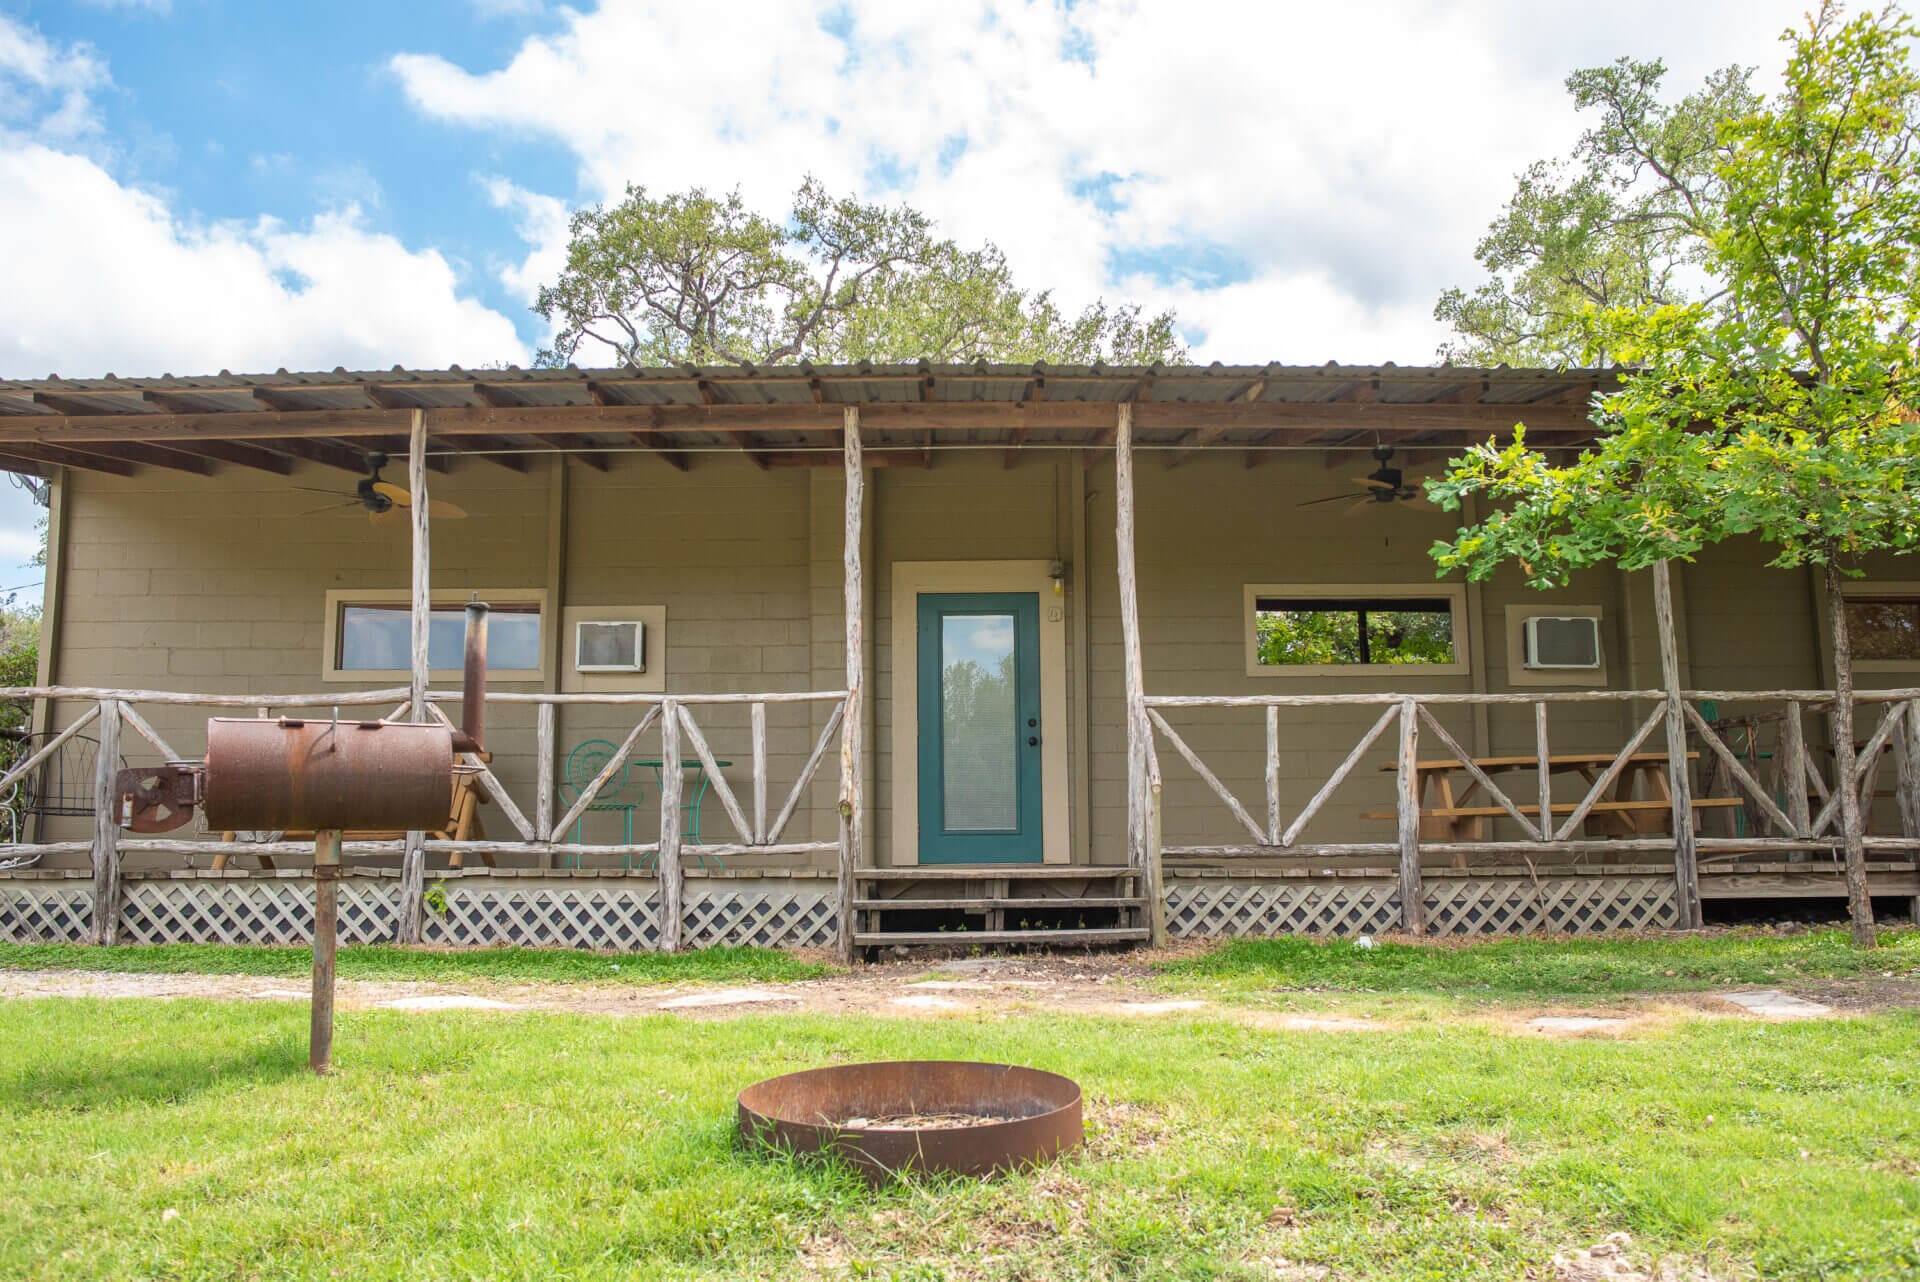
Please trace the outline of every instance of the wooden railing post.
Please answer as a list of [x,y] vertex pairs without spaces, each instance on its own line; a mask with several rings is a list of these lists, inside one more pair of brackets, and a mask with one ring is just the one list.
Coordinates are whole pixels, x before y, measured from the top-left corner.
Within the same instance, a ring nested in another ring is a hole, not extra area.
[[1545,700],[1535,703],[1536,739],[1536,756],[1538,780],[1538,824],[1542,841],[1552,841],[1554,834],[1554,826],[1552,821],[1551,760],[1549,737],[1548,706]]
[[864,468],[859,407],[847,405],[843,414],[843,459],[845,494],[843,529],[843,601],[847,695],[841,726],[841,763],[836,924],[837,955],[842,964],[850,964],[853,956],[855,871],[861,862],[864,830],[862,774],[862,726],[864,715],[864,590],[862,556],[862,511],[864,500]]
[[1679,674],[1669,562],[1662,559],[1652,566],[1655,610],[1665,701],[1665,725],[1672,824],[1675,852],[1676,906],[1681,927],[1695,928],[1703,924],[1687,750],[1686,718]]
[[117,943],[122,889],[118,842],[117,789],[122,721],[120,701],[105,698],[99,702],[94,790],[94,829],[91,853],[93,880],[93,906],[90,941],[98,946]]
[[[555,703],[544,701],[538,704],[536,726],[536,787],[534,832],[541,843],[550,843],[553,839],[553,815],[555,791],[554,766],[557,709]],[[544,860],[551,866],[552,856],[550,852]]]
[[[429,657],[431,616],[430,562],[425,413],[417,408],[412,414],[409,437],[408,482],[411,497],[411,559],[409,720],[417,724],[428,720]],[[425,891],[425,832],[408,831],[403,855],[395,939],[402,944],[418,944],[422,939]]]
[[1283,830],[1281,822],[1279,706],[1270,704],[1265,709],[1266,750],[1265,771],[1267,837],[1266,844],[1276,846],[1280,844]]
[[1400,703],[1400,731],[1395,773],[1399,846],[1399,888],[1402,906],[1402,927],[1409,934],[1419,935],[1425,933],[1424,886],[1420,867],[1418,773],[1417,767],[1418,721],[1416,703],[1409,698]]
[[1785,702],[1776,774],[1784,783],[1786,808],[1792,830],[1787,836],[1809,838],[1811,821],[1808,792],[1808,765],[1802,705],[1797,699]]
[[684,883],[681,849],[683,774],[681,766],[681,720],[678,702],[669,698],[661,704],[661,771],[658,876],[660,891],[659,933],[661,950],[677,953],[682,948]]
[[1899,810],[1901,814],[1903,835],[1910,838],[1920,836],[1920,700],[1909,700],[1904,705],[1904,724],[1895,733],[1894,740]]

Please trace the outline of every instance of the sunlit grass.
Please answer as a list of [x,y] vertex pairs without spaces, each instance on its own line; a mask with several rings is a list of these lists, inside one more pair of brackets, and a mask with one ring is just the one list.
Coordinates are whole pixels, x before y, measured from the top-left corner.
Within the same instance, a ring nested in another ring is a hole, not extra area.
[[[705,1278],[715,1277],[1274,1278],[1276,1258],[1330,1267],[1336,1277],[1458,1279],[1545,1276],[1553,1252],[1627,1230],[1641,1250],[1775,1278],[1890,1278],[1920,1271],[1920,1018],[1911,1013],[1780,1025],[1737,1019],[1689,1021],[1634,1039],[1549,1040],[1459,1022],[1350,1034],[1272,1032],[1198,1017],[1120,1021],[1050,1015],[919,1020],[760,1015],[721,1022],[533,1014],[351,1012],[341,1018],[333,1078],[305,1075],[305,1012],[298,1004],[44,1000],[0,1002],[0,1277]],[[868,1189],[831,1169],[746,1155],[733,1142],[733,1094],[761,1076],[835,1061],[898,1057],[987,1058],[1072,1074],[1088,1091],[1090,1149],[1064,1163],[1002,1181]]]

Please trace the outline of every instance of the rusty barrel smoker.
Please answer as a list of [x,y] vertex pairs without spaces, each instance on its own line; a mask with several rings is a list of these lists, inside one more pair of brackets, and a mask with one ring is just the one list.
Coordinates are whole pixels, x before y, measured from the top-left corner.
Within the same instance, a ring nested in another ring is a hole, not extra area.
[[310,1067],[324,1073],[330,1064],[335,948],[342,830],[430,831],[443,827],[448,819],[456,753],[482,751],[488,605],[476,600],[467,605],[462,725],[458,731],[444,724],[286,717],[275,719],[210,718],[201,799],[209,829],[232,831],[314,830],[315,834],[315,914]]

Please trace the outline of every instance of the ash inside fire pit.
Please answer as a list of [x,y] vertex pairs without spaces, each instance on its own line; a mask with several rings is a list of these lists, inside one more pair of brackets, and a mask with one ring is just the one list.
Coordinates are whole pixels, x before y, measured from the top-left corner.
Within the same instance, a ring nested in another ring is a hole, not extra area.
[[1015,1066],[950,1061],[908,1061],[841,1066],[795,1073],[757,1083],[739,1096],[739,1130],[747,1145],[799,1153],[830,1152],[854,1164],[876,1182],[896,1172],[937,1171],[972,1175],[992,1174],[1044,1161],[1083,1142],[1081,1094],[1075,1082],[1059,1075]]

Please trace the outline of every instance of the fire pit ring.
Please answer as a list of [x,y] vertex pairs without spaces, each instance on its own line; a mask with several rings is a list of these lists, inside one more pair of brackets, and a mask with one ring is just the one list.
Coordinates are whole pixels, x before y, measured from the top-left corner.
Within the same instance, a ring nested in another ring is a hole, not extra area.
[[1081,1090],[1073,1080],[1054,1073],[1010,1065],[953,1061],[899,1061],[837,1066],[786,1074],[750,1086],[738,1096],[739,1131],[746,1145],[798,1153],[831,1153],[858,1167],[876,1183],[896,1173],[939,1172],[983,1176],[1043,1162],[1080,1145],[1084,1139]]

